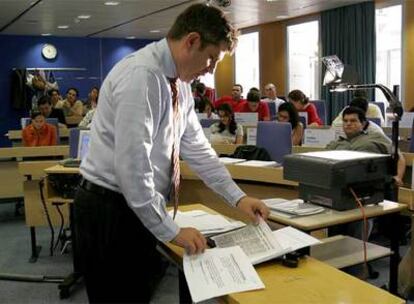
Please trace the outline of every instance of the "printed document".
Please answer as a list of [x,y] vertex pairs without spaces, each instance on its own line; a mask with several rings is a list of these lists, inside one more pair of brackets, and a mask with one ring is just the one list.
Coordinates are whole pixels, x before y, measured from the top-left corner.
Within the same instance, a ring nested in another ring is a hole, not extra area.
[[290,247],[285,248],[279,243],[272,233],[271,229],[261,217],[258,225],[251,224],[239,229],[211,237],[211,238],[219,248],[224,248],[234,246],[240,246],[250,260],[253,265],[278,257],[283,255],[291,251]]
[[[221,215],[208,213],[202,210],[195,210],[186,212],[177,211],[175,221],[180,228],[189,227],[195,228],[205,235],[209,235],[213,234],[220,233],[232,230],[245,226],[244,222],[238,221],[230,221]],[[170,215],[172,216],[173,211],[170,211]]]
[[192,299],[196,303],[204,300],[232,293],[260,289],[265,287],[263,283],[254,268],[245,254],[237,245],[233,247],[208,249],[203,254],[190,256],[184,254],[183,263],[184,272]]
[[281,212],[297,216],[311,215],[323,212],[325,210],[323,207],[315,205],[310,203],[306,203],[301,199],[288,200],[279,198],[273,198],[269,199],[264,199],[263,201],[272,211]]
[[274,236],[281,245],[283,247],[290,247],[292,252],[293,251],[306,247],[321,243],[322,242],[312,236],[292,227],[288,226],[274,231],[272,232]]

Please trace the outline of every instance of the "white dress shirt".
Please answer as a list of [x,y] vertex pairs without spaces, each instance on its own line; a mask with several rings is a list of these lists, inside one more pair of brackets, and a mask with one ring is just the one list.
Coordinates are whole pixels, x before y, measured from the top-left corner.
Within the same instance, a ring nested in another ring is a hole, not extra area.
[[[171,186],[171,160],[173,136],[173,113],[171,89],[168,79],[177,77],[177,72],[166,38],[127,56],[114,67],[105,79],[101,88],[98,106],[95,113],[91,129],[90,147],[86,157],[82,162],[80,170],[84,178],[96,184],[123,194],[129,205],[146,227],[161,241],[170,241],[178,234],[179,228],[166,211],[165,205]],[[180,112],[180,122],[177,133],[180,141],[180,155],[198,174],[208,186],[221,195],[233,206],[245,195],[232,179],[225,167],[219,162],[215,152],[205,137],[194,110],[194,102],[189,84],[178,80]]]

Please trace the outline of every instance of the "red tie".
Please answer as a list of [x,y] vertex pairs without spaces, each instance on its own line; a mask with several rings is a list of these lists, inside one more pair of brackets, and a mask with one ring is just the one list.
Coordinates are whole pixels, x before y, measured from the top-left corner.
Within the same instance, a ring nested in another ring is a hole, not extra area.
[[172,93],[173,117],[173,136],[172,159],[172,187],[170,195],[170,198],[172,198],[174,205],[174,211],[173,218],[174,220],[178,209],[179,188],[180,180],[180,165],[178,143],[178,130],[180,115],[179,108],[178,93],[177,82],[177,78],[169,79]]

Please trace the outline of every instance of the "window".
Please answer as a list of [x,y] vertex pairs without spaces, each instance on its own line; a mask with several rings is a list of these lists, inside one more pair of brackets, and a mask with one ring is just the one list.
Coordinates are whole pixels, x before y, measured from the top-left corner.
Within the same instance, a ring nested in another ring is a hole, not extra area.
[[[402,54],[401,50],[402,34],[402,5],[395,5],[376,9],[376,83],[383,84],[392,90],[394,85],[401,85],[401,62]],[[376,101],[383,101],[387,104],[386,98],[385,97],[380,90],[376,90],[375,94]]]
[[311,99],[319,99],[319,67],[318,63],[319,53],[319,21],[318,20],[287,26],[288,54],[288,86],[289,92],[295,89],[298,89],[302,91]]
[[205,84],[207,87],[215,89],[215,81],[214,74],[208,73],[207,73],[204,75],[199,77],[199,81]]
[[259,69],[259,37],[258,32],[254,32],[250,33],[244,34],[239,37],[238,45],[236,49],[235,56],[235,83],[242,84],[245,93],[252,87],[260,88]]

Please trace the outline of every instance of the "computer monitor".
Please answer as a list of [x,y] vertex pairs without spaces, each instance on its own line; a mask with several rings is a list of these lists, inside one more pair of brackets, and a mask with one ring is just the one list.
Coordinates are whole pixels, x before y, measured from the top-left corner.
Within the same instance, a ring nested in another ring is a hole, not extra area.
[[89,145],[90,135],[90,131],[88,130],[81,130],[79,134],[78,150],[77,157],[79,160],[83,160],[86,155],[88,151]]

